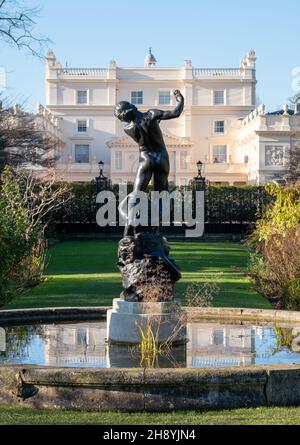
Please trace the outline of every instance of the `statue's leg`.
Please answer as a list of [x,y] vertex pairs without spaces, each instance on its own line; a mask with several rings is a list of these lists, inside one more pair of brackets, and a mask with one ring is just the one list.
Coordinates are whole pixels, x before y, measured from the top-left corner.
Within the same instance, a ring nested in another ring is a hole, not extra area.
[[[141,161],[136,175],[133,192],[141,192],[139,191],[145,192],[149,183],[151,179],[153,170],[151,164],[147,159],[142,162]],[[124,236],[133,236],[135,231],[136,232],[140,231],[141,227],[134,227],[130,224],[125,227],[124,234]],[[128,211],[128,215],[134,208],[134,204],[131,209],[129,207]]]
[[153,173],[153,166],[150,158],[148,154],[143,153],[143,155],[141,155],[142,160],[139,165],[135,180],[134,187],[134,191],[141,191],[145,192],[150,181]]
[[154,190],[157,191],[161,192],[162,191],[168,190],[168,174],[167,174],[164,172],[159,172],[161,173],[155,172],[154,175]]
[[[163,152],[160,158],[155,167],[154,178],[153,177],[154,186],[154,190],[160,192],[164,191],[168,191],[168,187],[169,165],[169,160],[167,152]],[[159,225],[161,225],[162,217],[162,202],[160,199],[159,206],[159,221],[160,221]],[[159,227],[157,229],[159,232]]]
[[154,190],[157,191],[162,192],[160,191],[168,190],[168,179],[170,167],[169,164],[169,159],[168,154],[166,150],[165,150],[161,152],[159,157],[156,161],[154,171],[154,176],[153,180],[154,184]]

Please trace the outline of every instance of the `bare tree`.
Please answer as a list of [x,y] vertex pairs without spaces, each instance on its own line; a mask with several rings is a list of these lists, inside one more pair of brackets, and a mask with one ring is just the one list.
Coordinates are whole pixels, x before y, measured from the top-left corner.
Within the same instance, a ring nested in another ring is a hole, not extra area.
[[59,157],[59,147],[61,142],[57,135],[50,131],[48,127],[52,125],[52,129],[55,129],[48,116],[44,117],[42,113],[38,114],[31,113],[24,111],[19,105],[4,107],[2,103],[0,106],[0,172],[5,164],[9,164],[15,166],[28,166],[34,169],[42,167],[47,168],[52,167]]
[[35,32],[36,20],[39,16],[40,10],[38,7],[27,8],[23,0],[0,0],[0,39],[6,43],[19,49],[27,51],[33,55],[43,59],[44,50],[50,40],[36,33]]
[[290,102],[294,105],[298,105],[300,102],[300,91],[298,91],[294,96],[290,98]]
[[26,229],[26,237],[37,228],[39,228],[43,234],[48,224],[48,219],[50,215],[73,199],[73,193],[72,193],[69,185],[65,183],[57,183],[54,170],[49,170],[47,175],[41,178],[30,171],[22,169],[10,169],[10,175],[18,185],[21,199],[18,205],[20,205],[28,210],[28,223]]

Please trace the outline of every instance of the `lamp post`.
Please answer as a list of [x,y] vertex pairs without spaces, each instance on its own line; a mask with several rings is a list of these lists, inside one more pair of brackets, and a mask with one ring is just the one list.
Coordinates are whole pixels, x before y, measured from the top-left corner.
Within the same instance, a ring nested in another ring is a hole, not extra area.
[[191,187],[192,185],[192,196],[193,194],[192,203],[192,212],[193,218],[196,218],[197,212],[196,205],[197,207],[197,193],[195,192],[203,192],[202,197],[202,204],[204,207],[204,217],[205,219],[206,209],[206,178],[202,176],[202,175],[204,168],[204,163],[199,160],[196,164],[197,168],[197,176],[195,176],[190,182]]
[[98,166],[99,164],[100,177],[104,177],[103,176],[104,162],[103,161],[99,161]]
[[205,177],[202,176],[202,174],[204,166],[203,162],[202,162],[199,160],[196,164],[198,172],[197,176],[194,177],[192,183],[193,181],[194,190],[197,191],[205,191],[206,187],[206,181]]
[[99,170],[99,177],[98,175],[95,179],[96,185],[96,192],[97,194],[102,191],[105,190],[110,187],[110,179],[109,181],[108,177],[104,176],[103,172],[104,168],[104,163],[102,160],[98,162]]

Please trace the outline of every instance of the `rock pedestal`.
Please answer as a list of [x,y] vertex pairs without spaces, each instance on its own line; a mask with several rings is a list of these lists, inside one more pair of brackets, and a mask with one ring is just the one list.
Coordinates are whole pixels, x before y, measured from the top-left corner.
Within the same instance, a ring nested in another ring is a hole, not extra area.
[[160,232],[142,232],[132,236],[125,237],[120,241],[118,255],[119,258],[118,265],[123,277],[123,284],[124,290],[121,295],[124,300],[134,302],[161,302],[173,300],[173,291],[174,283],[182,277],[179,269],[175,262],[168,256],[170,249],[166,239]]
[[110,343],[134,345],[140,343],[144,335],[150,335],[154,343],[182,344],[186,342],[186,325],[180,305],[174,302],[173,289],[175,282],[181,278],[180,270],[174,261],[168,256],[170,249],[166,240],[159,231],[138,232],[131,236],[126,236],[119,242],[118,261],[118,267],[122,274],[124,289],[119,298],[114,300],[112,309],[107,312],[107,338]]
[[185,317],[178,303],[174,302],[131,302],[120,299],[114,299],[113,304],[113,309],[107,311],[107,337],[110,342],[124,345],[139,344],[142,338],[141,332],[145,333],[149,324],[155,339],[159,344],[169,342],[173,345],[186,343],[186,326]]

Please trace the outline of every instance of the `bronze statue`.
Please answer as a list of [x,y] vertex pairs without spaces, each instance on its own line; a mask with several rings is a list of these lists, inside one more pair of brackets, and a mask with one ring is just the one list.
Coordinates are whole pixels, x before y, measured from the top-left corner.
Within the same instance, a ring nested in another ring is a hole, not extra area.
[[144,113],[140,112],[134,105],[128,102],[124,101],[118,103],[115,109],[115,115],[121,122],[128,122],[124,129],[125,133],[133,139],[138,144],[140,152],[139,165],[134,186],[134,191],[145,191],[153,175],[153,182],[154,190],[160,192],[168,189],[169,162],[169,158],[167,150],[159,124],[161,120],[166,120],[178,118],[182,112],[184,107],[184,99],[179,90],[175,90],[174,95],[178,103],[177,107],[173,110],[169,111],[164,111],[157,109],[151,109]]
[[[166,240],[160,232],[159,228],[155,231],[142,231],[129,225],[125,229],[124,237],[119,244],[119,257],[118,266],[123,275],[123,285],[125,289],[121,295],[127,301],[154,301],[169,301],[173,299],[173,285],[181,276],[180,270],[173,260],[168,257],[170,249]],[[178,118],[184,109],[184,99],[179,90],[175,90],[174,95],[178,104],[174,110],[164,111],[157,109],[151,109],[144,113],[140,112],[134,105],[126,101],[121,101],[116,105],[114,114],[120,121],[128,123],[123,130],[138,144],[140,153],[138,170],[136,175],[133,192],[145,192],[153,176],[154,191],[160,192],[168,190],[169,158],[167,150],[159,124],[163,120]],[[149,294],[149,287],[151,288],[152,300]]]

